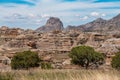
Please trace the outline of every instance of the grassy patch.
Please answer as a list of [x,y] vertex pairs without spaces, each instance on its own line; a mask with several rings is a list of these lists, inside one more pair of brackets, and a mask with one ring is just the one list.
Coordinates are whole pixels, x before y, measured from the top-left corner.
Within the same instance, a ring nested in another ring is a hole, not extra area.
[[[114,70],[110,71],[94,70],[53,70],[55,69],[51,70],[47,70],[35,69],[34,70],[30,70],[26,71],[28,70],[24,71],[26,70],[12,71],[11,73],[8,77],[8,75],[3,77],[5,79],[1,79],[0,77],[0,80],[120,80],[120,72]],[[14,75],[14,76],[11,75],[15,74]]]
[[13,75],[10,73],[0,73],[0,80],[13,80]]

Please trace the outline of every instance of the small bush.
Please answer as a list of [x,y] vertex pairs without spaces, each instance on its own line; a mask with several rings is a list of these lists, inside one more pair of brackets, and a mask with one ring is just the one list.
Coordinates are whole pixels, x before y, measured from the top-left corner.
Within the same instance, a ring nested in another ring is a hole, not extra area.
[[27,69],[33,67],[38,67],[39,66],[39,62],[40,60],[37,53],[29,51],[23,51],[25,52],[20,52],[16,53],[16,56],[15,54],[11,61],[11,65],[12,69]]
[[111,64],[113,68],[120,70],[120,52],[116,53],[116,54],[112,59],[112,60]]
[[46,62],[42,62],[41,64],[41,68],[44,69],[52,69],[51,63]]

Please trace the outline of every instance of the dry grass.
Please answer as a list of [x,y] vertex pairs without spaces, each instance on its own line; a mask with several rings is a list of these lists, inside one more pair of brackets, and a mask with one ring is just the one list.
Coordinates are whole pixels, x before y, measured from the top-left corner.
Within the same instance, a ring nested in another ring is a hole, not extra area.
[[118,71],[113,70],[111,71],[94,70],[42,70],[39,69],[35,70],[31,70],[25,71],[21,70],[19,71],[15,71],[11,72],[11,75],[15,75],[13,77],[13,80],[120,80],[120,72]]

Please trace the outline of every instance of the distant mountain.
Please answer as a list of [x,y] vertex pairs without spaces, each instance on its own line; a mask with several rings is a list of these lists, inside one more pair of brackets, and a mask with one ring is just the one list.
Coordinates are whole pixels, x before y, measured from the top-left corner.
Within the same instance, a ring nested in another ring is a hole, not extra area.
[[[119,31],[120,29],[120,14],[118,14],[118,15],[109,20],[105,20],[101,18],[98,18],[95,20],[86,24],[81,25],[77,26],[73,26],[69,25],[65,30],[66,31],[72,30],[83,31],[88,32],[101,31],[102,32],[107,31],[111,31],[111,32],[115,31]],[[47,21],[45,25],[41,27],[40,27],[37,29],[35,30],[38,32],[48,32],[56,30],[63,30],[64,29],[62,21],[58,18],[54,17],[50,17]]]
[[102,29],[105,25],[106,24],[106,20],[102,19],[103,18],[99,18],[91,22],[84,25],[81,25],[77,27],[81,29],[79,30],[88,31],[98,31]]
[[36,32],[48,32],[56,30],[63,30],[64,29],[62,21],[58,18],[54,17],[50,17],[47,21],[45,25],[41,27],[40,26],[37,30],[36,28]]
[[120,14],[116,16],[109,20],[105,20],[101,18],[99,18],[93,21],[86,24],[73,27],[69,27],[69,25],[66,29],[68,30],[75,29],[82,31],[89,31],[87,32],[91,31],[95,32],[93,31],[112,31],[117,30],[115,31],[120,30]]
[[107,28],[107,30],[112,30],[110,31],[116,30],[120,30],[120,14],[107,21],[105,28],[106,26]]

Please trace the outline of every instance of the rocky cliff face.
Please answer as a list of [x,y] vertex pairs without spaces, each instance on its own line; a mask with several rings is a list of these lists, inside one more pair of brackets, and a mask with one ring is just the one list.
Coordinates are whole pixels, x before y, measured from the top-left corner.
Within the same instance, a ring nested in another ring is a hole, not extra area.
[[43,26],[35,30],[38,32],[48,32],[58,30],[63,30],[64,28],[63,29],[63,24],[61,20],[58,18],[54,17],[50,17],[47,21],[47,23]]

